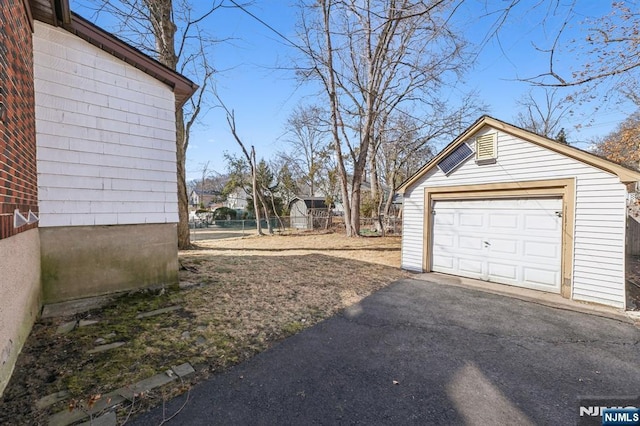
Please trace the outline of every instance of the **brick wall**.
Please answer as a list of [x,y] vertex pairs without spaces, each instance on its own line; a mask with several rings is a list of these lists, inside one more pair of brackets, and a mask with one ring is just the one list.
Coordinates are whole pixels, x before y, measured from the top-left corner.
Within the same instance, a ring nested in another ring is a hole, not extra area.
[[13,216],[14,210],[18,209],[26,217],[29,210],[38,214],[35,120],[32,44],[32,32],[23,0],[0,0],[0,239],[6,238],[37,226],[37,224],[27,225],[14,229]]

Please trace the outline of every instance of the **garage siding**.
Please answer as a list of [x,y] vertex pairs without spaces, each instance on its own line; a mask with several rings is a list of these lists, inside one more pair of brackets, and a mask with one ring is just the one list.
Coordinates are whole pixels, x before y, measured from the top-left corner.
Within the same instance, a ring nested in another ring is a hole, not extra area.
[[[424,236],[424,190],[426,186],[433,187],[570,178],[576,178],[576,209],[575,213],[573,291],[572,299],[591,301],[624,308],[624,267],[625,213],[626,187],[614,175],[503,132],[498,132],[498,155],[496,164],[477,166],[472,157],[447,177],[435,166],[405,193],[404,204],[404,223],[402,249],[402,267],[409,270],[422,270]],[[496,130],[485,128],[475,136]]]

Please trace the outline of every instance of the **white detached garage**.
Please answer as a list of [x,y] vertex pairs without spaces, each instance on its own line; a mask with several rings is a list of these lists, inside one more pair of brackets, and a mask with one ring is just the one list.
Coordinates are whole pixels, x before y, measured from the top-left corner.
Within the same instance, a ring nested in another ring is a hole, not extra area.
[[580,150],[540,136],[487,116],[483,116],[399,188],[404,194],[404,212],[402,250],[402,268],[422,272],[438,272],[562,294],[566,298],[588,301],[625,308],[625,245],[627,184],[640,181],[640,173]]

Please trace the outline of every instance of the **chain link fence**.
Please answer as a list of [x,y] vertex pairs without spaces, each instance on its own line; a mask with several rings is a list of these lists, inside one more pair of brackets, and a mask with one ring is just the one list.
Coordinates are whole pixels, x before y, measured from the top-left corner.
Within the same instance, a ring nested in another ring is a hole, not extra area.
[[[213,215],[201,215],[190,220],[191,242],[203,240],[229,238],[256,235],[256,219],[226,220],[213,220]],[[322,217],[310,216],[302,221],[298,218],[286,217],[271,217],[268,222],[265,218],[260,221],[263,232],[268,232],[269,223],[274,233],[332,230],[336,232],[345,232],[344,218],[340,216]],[[383,225],[386,235],[401,235],[402,225],[401,219],[395,218],[388,218],[381,221],[373,218],[361,218],[360,225],[360,233],[364,236],[373,236],[382,235],[381,229]]]

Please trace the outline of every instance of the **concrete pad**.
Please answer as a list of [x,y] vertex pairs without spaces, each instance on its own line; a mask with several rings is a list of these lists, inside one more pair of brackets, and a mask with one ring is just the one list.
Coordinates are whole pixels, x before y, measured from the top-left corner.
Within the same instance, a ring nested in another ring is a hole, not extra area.
[[172,306],[168,307],[152,311],[138,314],[136,317],[137,319],[141,319],[155,316],[171,312],[182,309],[182,307],[180,306]]
[[99,353],[119,347],[125,344],[125,342],[114,342],[109,344],[97,346],[97,347],[86,352],[89,354],[92,354]]
[[516,298],[524,301],[536,303],[546,306],[562,309],[591,314],[613,319],[629,322],[634,322],[624,311],[608,306],[592,303],[572,300],[564,298],[559,294],[540,291],[502,284],[433,272],[417,274],[412,278],[437,284],[441,284],[465,287],[487,292]]
[[66,391],[60,391],[55,393],[48,395],[36,401],[35,405],[38,410],[41,410],[67,398],[70,394]]

